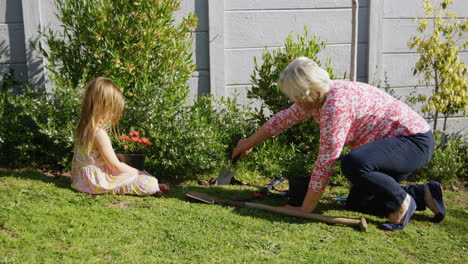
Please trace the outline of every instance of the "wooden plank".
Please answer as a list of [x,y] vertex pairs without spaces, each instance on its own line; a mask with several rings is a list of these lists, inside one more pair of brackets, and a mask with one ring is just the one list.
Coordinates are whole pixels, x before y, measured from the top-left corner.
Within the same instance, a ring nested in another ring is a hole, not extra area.
[[[455,117],[453,118],[449,118],[447,121],[447,129],[446,133],[460,133],[463,135],[467,136],[468,134],[468,118],[464,117]],[[442,117],[438,119],[437,128],[438,130],[442,130],[444,121]],[[431,120],[430,124],[431,128],[433,127],[433,123]]]

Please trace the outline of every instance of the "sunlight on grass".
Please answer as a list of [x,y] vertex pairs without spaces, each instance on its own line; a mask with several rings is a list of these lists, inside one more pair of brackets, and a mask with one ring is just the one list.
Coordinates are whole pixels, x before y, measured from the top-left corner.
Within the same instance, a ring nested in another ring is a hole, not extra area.
[[[94,196],[76,192],[69,188],[69,180],[65,177],[52,178],[40,173],[31,171],[19,172],[0,171],[0,263],[466,263],[467,225],[467,205],[459,202],[464,194],[446,191],[448,216],[441,224],[433,224],[427,220],[432,216],[429,211],[418,212],[405,231],[395,232],[385,232],[378,229],[379,224],[386,219],[365,215],[370,229],[366,234],[348,226],[332,225],[268,213],[251,209],[227,207],[199,203],[184,197],[189,190],[198,191],[228,199],[247,197],[258,188],[250,186],[205,187],[194,184],[173,186],[170,195],[162,198],[107,195]],[[360,213],[345,211],[343,205],[337,202],[323,202],[318,209],[321,214],[360,218]],[[346,194],[346,188],[334,188],[325,195]],[[275,205],[284,204],[287,200],[257,201]]]

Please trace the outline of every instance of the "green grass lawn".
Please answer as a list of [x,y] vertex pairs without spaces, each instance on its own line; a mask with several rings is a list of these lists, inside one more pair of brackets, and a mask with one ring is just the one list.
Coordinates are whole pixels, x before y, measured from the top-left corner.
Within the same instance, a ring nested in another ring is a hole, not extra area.
[[[162,198],[107,195],[90,195],[76,192],[69,188],[69,179],[63,176],[49,177],[42,173],[31,171],[16,172],[10,171],[0,171],[0,263],[252,263],[468,263],[468,234],[466,193],[462,191],[457,192],[445,191],[448,214],[443,223],[435,224],[429,221],[432,214],[429,210],[417,213],[405,230],[394,232],[382,231],[378,227],[384,218],[366,215],[369,227],[368,232],[361,232],[354,227],[327,224],[243,208],[226,207],[195,202],[186,198],[185,193],[191,190],[207,193],[226,199],[246,197],[257,188],[245,186],[204,187],[193,184],[173,186],[170,195]],[[359,217],[363,214],[348,211],[338,202],[328,202],[324,201],[315,212],[322,214],[351,217]],[[344,195],[346,188],[334,188],[324,196]],[[284,204],[285,200],[264,201],[275,205]]]

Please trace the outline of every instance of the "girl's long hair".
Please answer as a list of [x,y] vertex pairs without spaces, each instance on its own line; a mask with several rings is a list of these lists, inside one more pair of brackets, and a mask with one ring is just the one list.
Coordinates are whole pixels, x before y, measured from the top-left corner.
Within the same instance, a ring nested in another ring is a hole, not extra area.
[[125,99],[119,87],[116,86],[110,79],[103,77],[98,77],[87,84],[82,103],[81,117],[75,133],[75,139],[76,145],[91,150],[93,146],[94,137],[99,126],[108,127],[106,126],[111,126],[114,132],[119,121],[125,105]]

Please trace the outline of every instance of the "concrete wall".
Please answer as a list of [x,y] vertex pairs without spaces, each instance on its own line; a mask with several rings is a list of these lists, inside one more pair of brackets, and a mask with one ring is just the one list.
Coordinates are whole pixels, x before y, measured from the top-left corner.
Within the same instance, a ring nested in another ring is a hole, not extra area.
[[[176,21],[189,12],[195,12],[200,21],[194,32],[194,43],[193,47],[196,69],[189,81],[192,95],[210,92],[218,96],[240,95],[241,102],[246,102],[245,93],[251,83],[250,78],[254,65],[253,58],[258,57],[260,64],[262,51],[266,47],[270,50],[280,48],[287,35],[291,32],[302,34],[304,26],[308,27],[311,35],[316,34],[323,40],[328,42],[327,48],[321,56],[324,61],[329,56],[338,77],[350,71],[351,37],[351,0],[181,0],[181,9],[176,14]],[[357,66],[357,80],[374,84],[387,78],[388,83],[394,88],[398,96],[405,96],[411,93],[418,84],[417,77],[412,76],[412,69],[418,57],[406,44],[410,37],[416,33],[417,24],[411,20],[414,16],[423,16],[422,0],[360,0]],[[0,61],[0,69],[14,68],[20,73],[27,74],[30,81],[37,85],[47,82],[47,74],[43,67],[44,62],[30,46],[30,41],[38,38],[37,30],[46,27],[58,28],[59,24],[54,15],[53,0],[0,0],[0,47],[5,49]],[[456,117],[450,120],[450,126],[453,131],[465,130],[468,135],[468,118]],[[468,17],[468,0],[454,0],[453,10],[461,17]],[[464,51],[461,55],[463,61],[468,62],[468,53]],[[420,92],[429,93],[428,89],[417,87]]]

